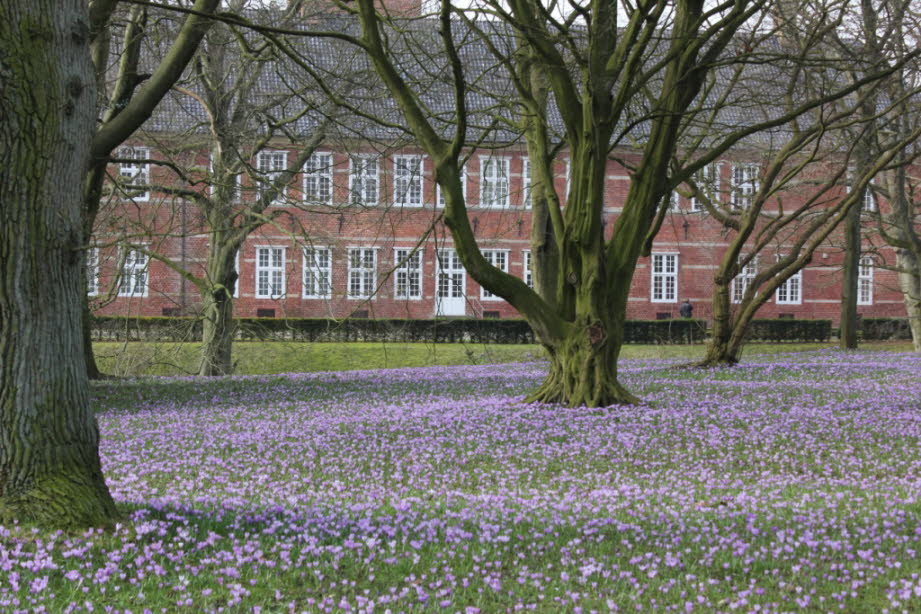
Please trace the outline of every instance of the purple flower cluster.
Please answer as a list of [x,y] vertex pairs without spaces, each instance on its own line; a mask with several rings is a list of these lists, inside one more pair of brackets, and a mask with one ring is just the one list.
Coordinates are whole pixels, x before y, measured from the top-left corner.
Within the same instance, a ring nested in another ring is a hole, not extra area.
[[0,611],[496,612],[502,611],[645,612],[921,611],[921,357],[913,354],[821,352],[761,358],[732,369],[692,371],[665,361],[624,362],[621,376],[649,405],[591,410],[525,404],[519,399],[543,377],[543,364],[390,370],[196,381],[178,378],[103,383],[97,390],[104,470],[116,501],[129,510],[131,518],[113,532],[95,530],[79,535],[0,528]]

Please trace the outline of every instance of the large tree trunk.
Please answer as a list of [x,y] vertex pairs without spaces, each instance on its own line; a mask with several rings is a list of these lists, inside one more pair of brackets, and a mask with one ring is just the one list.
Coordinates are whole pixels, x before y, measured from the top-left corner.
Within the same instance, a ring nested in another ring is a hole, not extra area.
[[238,248],[226,244],[217,233],[213,233],[210,247],[206,281],[200,287],[203,309],[203,333],[199,376],[214,376],[227,375],[233,373],[232,346],[236,326],[233,315],[233,295],[237,280],[237,274],[234,264]]
[[915,352],[921,352],[921,260],[908,249],[899,249],[897,253],[897,263],[899,270],[899,280],[903,295],[913,342],[913,348]]
[[550,371],[541,386],[527,397],[526,401],[563,404],[570,406],[604,407],[615,404],[636,404],[640,401],[620,384],[617,377],[618,358],[623,342],[624,313],[617,317],[598,319],[590,317],[581,317],[568,329],[568,333],[558,342],[544,345],[551,358]]
[[87,526],[104,524],[117,518],[116,508],[103,479],[98,452],[98,431],[91,408],[83,354],[81,296],[86,293],[82,282],[80,182],[87,167],[95,117],[95,79],[89,55],[87,6],[83,0],[10,0],[0,3],[0,55],[3,59],[3,86],[0,90],[0,288],[0,524],[15,521],[50,526]]

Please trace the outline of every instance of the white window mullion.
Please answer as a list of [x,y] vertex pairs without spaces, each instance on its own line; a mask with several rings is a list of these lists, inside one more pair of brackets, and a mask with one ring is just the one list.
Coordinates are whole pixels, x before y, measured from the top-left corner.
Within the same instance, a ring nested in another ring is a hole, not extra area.
[[874,274],[873,259],[870,257],[862,257],[859,262],[858,277],[858,284],[857,305],[873,305],[873,280]]
[[480,206],[485,207],[505,208],[509,206],[509,159],[486,156],[480,156]]
[[373,248],[351,248],[348,252],[349,257],[348,282],[348,298],[370,298],[376,290],[377,272],[377,250]]
[[284,297],[286,292],[285,273],[285,247],[256,247],[256,298],[280,299]]
[[394,170],[394,204],[403,206],[414,207],[423,206],[423,184],[422,180],[423,158],[419,155],[400,155],[393,158]]
[[395,267],[394,276],[394,297],[398,299],[422,299],[422,252],[404,248],[396,248],[394,252]]
[[303,272],[304,276],[302,294],[303,298],[317,298],[326,299],[331,298],[331,252],[329,248],[312,247],[303,249]]
[[651,302],[668,303],[677,302],[677,269],[678,254],[663,254],[652,254],[651,271]]
[[[506,250],[483,250],[483,256],[490,264],[504,272],[508,273],[508,256],[509,252]],[[500,297],[481,287],[481,299],[488,300],[502,300]]]
[[303,170],[303,193],[305,202],[312,204],[328,205],[332,203],[332,153],[314,153],[305,162]]

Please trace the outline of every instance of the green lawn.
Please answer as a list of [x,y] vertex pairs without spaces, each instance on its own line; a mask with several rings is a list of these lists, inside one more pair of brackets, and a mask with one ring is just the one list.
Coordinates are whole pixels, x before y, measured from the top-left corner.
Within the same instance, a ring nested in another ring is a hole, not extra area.
[[[538,345],[437,344],[409,343],[315,343],[293,342],[237,342],[234,347],[234,358],[237,363],[236,374],[253,375],[283,373],[433,366],[491,364],[539,360],[546,356]],[[117,376],[140,375],[182,375],[195,373],[199,348],[198,343],[116,343],[107,342],[93,344],[102,371]],[[623,358],[650,359],[654,358],[692,360],[702,356],[703,345],[626,345],[622,353]],[[831,344],[750,344],[745,355],[758,355],[815,350],[835,346]],[[875,342],[862,345],[863,349],[910,351],[910,342]]]

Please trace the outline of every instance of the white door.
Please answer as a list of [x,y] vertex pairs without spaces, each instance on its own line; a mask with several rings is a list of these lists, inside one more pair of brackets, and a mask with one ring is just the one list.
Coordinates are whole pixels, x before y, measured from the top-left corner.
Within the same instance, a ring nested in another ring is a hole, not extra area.
[[466,273],[455,250],[444,249],[437,252],[436,316],[464,316],[466,308],[465,287]]

